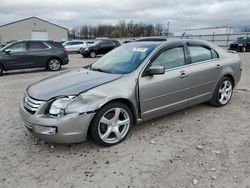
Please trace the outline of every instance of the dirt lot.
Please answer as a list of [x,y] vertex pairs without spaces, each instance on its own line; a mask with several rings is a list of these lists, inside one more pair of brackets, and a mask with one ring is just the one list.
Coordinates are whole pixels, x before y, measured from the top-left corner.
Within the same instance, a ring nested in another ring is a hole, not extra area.
[[[250,187],[250,53],[240,54],[244,65],[244,69],[241,81],[235,91],[230,104],[222,108],[217,108],[203,104],[136,126],[127,140],[121,144],[108,148],[99,147],[90,141],[81,144],[65,145],[52,145],[36,139],[27,132],[18,113],[19,104],[25,88],[31,83],[54,73],[46,71],[24,71],[16,73],[9,73],[0,78],[0,129],[0,187],[47,187],[156,187]],[[76,54],[70,56],[71,61],[69,65],[64,67],[62,71],[78,68],[97,59],[83,59],[80,55]]]

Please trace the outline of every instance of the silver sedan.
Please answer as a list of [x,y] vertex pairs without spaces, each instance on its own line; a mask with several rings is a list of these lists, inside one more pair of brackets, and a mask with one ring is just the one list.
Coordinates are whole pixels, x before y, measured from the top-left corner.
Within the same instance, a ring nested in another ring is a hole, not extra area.
[[229,51],[225,51],[219,47],[208,42],[195,40],[173,40],[164,42],[135,42],[124,45],[112,51],[101,58],[95,63],[87,67],[61,74],[45,79],[33,84],[27,88],[20,107],[20,113],[25,123],[26,128],[32,132],[35,136],[50,142],[61,143],[72,143],[85,141],[87,134],[97,143],[101,145],[110,146],[123,141],[128,134],[132,126],[138,123],[171,113],[200,103],[207,102],[217,107],[221,107],[229,103],[233,93],[233,89],[240,80],[242,68],[240,58],[236,53]]

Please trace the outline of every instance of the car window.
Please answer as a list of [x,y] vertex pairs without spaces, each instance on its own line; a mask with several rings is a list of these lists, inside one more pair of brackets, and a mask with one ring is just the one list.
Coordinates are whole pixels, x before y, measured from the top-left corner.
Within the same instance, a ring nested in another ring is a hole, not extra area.
[[102,42],[100,46],[103,46],[101,47],[106,46],[110,46],[114,45],[114,43],[110,41],[106,41]]
[[199,46],[189,46],[189,49],[191,57],[192,63],[194,63],[208,60],[213,59],[211,49],[205,48],[207,47]]
[[169,69],[185,65],[185,60],[183,47],[179,47],[175,48],[169,49],[163,52],[154,60],[153,65],[161,65],[165,67],[165,69]]
[[11,52],[11,53],[26,52],[26,43],[25,42],[22,42],[14,44],[7,48],[12,51]]
[[41,50],[49,48],[49,47],[42,42],[30,42],[29,48],[31,51],[36,50]]
[[71,46],[72,45],[76,45],[83,44],[83,42],[72,42]]
[[219,58],[219,56],[217,52],[215,50],[211,49],[212,57],[213,59],[218,58]]

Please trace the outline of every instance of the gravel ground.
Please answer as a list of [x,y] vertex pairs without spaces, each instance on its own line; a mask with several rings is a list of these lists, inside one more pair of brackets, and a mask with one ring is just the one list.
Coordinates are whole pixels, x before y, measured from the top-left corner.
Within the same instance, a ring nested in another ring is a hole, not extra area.
[[[0,110],[0,187],[47,187],[135,187],[250,187],[250,84],[250,53],[240,54],[244,65],[242,80],[235,90],[231,102],[223,108],[217,108],[203,104],[151,121],[136,126],[127,140],[121,144],[108,148],[99,147],[89,140],[83,144],[61,145],[49,144],[35,138],[27,132],[18,113],[19,104],[25,88],[33,82],[55,73],[41,70],[25,71],[6,74],[0,78]],[[78,54],[70,55],[70,64],[64,67],[61,72],[77,68],[97,60],[95,59],[84,59]]]

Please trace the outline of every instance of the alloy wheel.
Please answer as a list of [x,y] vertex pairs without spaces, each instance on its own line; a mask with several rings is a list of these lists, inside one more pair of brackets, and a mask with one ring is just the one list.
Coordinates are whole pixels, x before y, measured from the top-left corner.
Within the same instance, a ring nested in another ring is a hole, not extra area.
[[118,108],[113,108],[107,111],[101,118],[98,125],[98,132],[99,136],[103,142],[110,144],[118,143],[121,140],[126,136],[130,127],[131,122],[130,117],[128,113],[125,109],[116,107]]
[[219,102],[224,105],[228,103],[232,95],[233,88],[232,83],[228,80],[226,80],[222,82],[219,89]]
[[95,58],[96,56],[96,54],[93,50],[91,53],[90,51],[90,56],[91,58]]
[[61,64],[59,60],[57,59],[51,59],[49,62],[49,66],[50,70],[55,71],[59,70],[61,68]]

